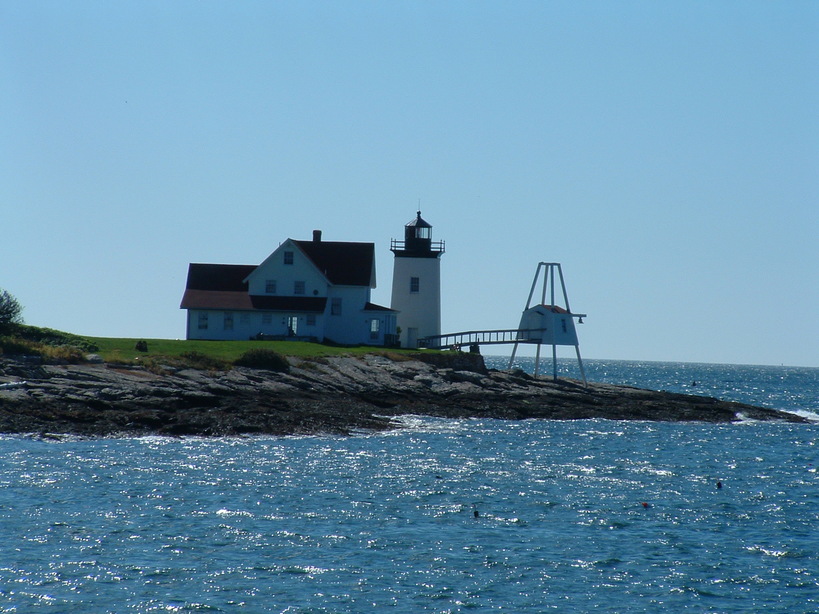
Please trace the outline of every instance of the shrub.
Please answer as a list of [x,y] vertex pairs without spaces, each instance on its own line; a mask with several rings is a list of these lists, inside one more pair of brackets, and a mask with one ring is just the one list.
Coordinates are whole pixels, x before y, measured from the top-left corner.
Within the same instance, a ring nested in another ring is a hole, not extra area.
[[234,364],[239,366],[262,369],[278,372],[288,372],[290,368],[287,358],[272,350],[261,348],[255,348],[247,351],[235,360]]
[[40,347],[36,344],[25,340],[16,338],[2,337],[0,340],[0,354],[15,355],[41,355]]
[[179,364],[175,361],[169,361],[175,366],[179,366],[202,370],[227,370],[231,367],[227,362],[196,351],[190,351],[179,354]]
[[144,358],[137,357],[133,362],[127,361],[123,361],[124,364],[134,364],[142,366],[147,371],[157,375],[170,375],[173,371],[169,360],[165,357],[158,357],[148,356]]
[[0,354],[31,356],[40,356],[45,363],[69,363],[74,364],[86,362],[85,352],[81,349],[71,345],[51,346],[25,339],[4,337],[0,339]]
[[100,349],[97,345],[80,336],[52,329],[25,325],[17,325],[16,335],[20,338],[35,342],[53,346],[60,346],[67,345],[75,347],[86,352],[95,352]]
[[63,346],[44,346],[42,348],[42,356],[46,362],[65,362],[73,364],[82,363],[86,361],[84,352],[80,349],[74,346],[63,345]]

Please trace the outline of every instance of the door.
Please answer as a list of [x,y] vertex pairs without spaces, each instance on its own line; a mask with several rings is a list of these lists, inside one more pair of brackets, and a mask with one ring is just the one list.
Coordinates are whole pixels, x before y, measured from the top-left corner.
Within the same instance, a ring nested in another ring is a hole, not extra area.
[[288,316],[287,320],[288,336],[296,336],[298,331],[298,316]]

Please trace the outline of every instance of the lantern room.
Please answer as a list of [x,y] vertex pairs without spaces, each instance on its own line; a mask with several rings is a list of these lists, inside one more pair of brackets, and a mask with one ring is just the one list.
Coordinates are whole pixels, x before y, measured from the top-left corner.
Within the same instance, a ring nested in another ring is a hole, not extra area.
[[421,212],[417,211],[416,217],[404,226],[404,241],[391,240],[391,250],[397,257],[428,258],[438,258],[445,250],[443,241],[433,242],[431,236],[432,226],[421,217]]

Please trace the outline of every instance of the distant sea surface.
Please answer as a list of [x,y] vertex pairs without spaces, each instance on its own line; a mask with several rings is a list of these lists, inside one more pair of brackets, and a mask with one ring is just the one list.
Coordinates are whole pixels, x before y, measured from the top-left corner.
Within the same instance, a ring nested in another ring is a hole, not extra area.
[[[819,425],[745,422],[725,425],[606,421],[543,421],[451,420],[406,416],[401,430],[348,437],[156,438],[48,441],[0,436],[0,612],[275,612],[279,613],[390,612],[819,612]],[[706,395],[787,410],[819,420],[819,369],[609,361],[586,361],[588,379]],[[559,373],[577,378],[574,361],[560,361]],[[505,359],[489,359],[490,366],[506,368]],[[531,371],[533,360],[523,358],[517,365]],[[551,361],[541,363],[541,372],[551,376]]]

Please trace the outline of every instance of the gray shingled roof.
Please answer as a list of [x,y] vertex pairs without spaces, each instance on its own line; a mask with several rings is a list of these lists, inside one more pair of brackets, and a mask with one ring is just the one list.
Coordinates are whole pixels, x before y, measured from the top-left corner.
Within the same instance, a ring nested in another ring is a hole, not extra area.
[[247,292],[248,287],[244,280],[258,265],[235,265],[190,263],[189,268],[186,289],[193,290],[199,290]]
[[375,258],[374,243],[333,242],[329,241],[305,241],[293,240],[294,244],[298,246],[313,263],[328,279],[333,285],[347,285],[370,286]]

